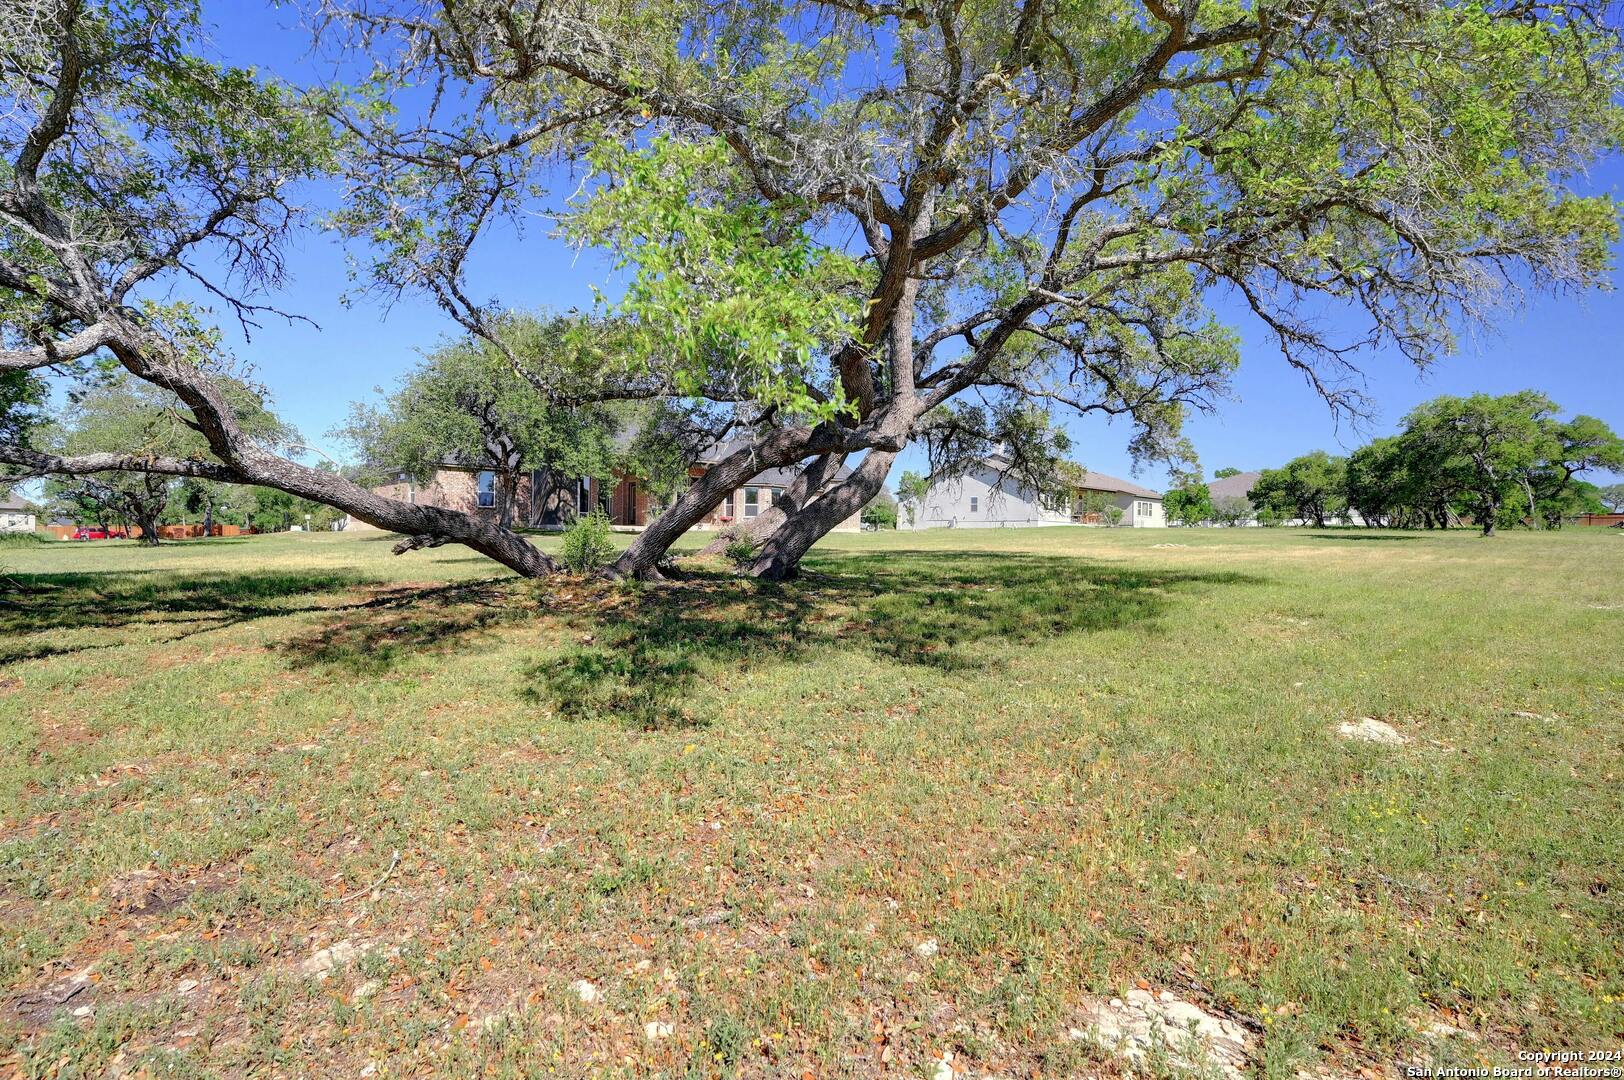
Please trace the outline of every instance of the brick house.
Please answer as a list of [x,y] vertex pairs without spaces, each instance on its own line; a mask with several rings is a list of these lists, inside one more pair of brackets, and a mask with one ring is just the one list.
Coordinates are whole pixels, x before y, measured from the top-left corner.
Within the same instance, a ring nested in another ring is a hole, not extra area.
[[[513,518],[518,528],[561,529],[580,512],[594,506],[602,507],[616,527],[638,529],[648,524],[659,508],[636,476],[620,474],[611,485],[592,478],[559,482],[537,469],[521,477],[516,490]],[[392,473],[388,481],[372,488],[375,493],[407,502],[477,513],[497,514],[496,473],[476,465],[448,462],[438,465],[427,482],[419,482],[404,470]],[[773,498],[792,483],[799,470],[771,468],[733,492],[695,528],[720,528],[737,521],[747,521],[772,504]],[[690,469],[692,479],[701,478],[712,464],[736,450],[738,444],[724,442],[703,454]],[[860,513],[838,525],[839,532],[860,530]],[[345,520],[345,529],[362,530],[374,528],[352,517]],[[850,470],[843,469],[836,479],[849,475]]]

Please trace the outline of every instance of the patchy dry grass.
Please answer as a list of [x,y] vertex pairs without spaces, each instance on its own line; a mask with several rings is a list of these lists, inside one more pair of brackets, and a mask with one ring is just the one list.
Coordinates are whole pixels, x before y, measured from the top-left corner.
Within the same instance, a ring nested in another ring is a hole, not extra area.
[[[25,1076],[101,1076],[112,1067],[172,1075],[930,1076],[943,1049],[977,1076],[1092,1076],[1115,1068],[1062,1037],[1090,996],[1165,987],[1248,1026],[1261,1073],[1503,1059],[1519,1047],[1615,1046],[1624,1027],[1620,750],[1624,748],[1624,538],[1600,532],[1503,536],[1267,531],[1043,531],[845,537],[817,551],[802,582],[761,586],[702,571],[664,588],[522,582],[453,547],[392,560],[380,539],[296,535],[139,548],[117,542],[8,549],[9,591],[0,604],[0,1063]],[[1395,749],[1337,739],[1337,722],[1381,717],[1411,739]],[[344,942],[326,979],[306,967],[316,950]],[[603,993],[590,1004],[569,987],[584,978]],[[1427,1036],[1442,1021],[1466,1034]]]

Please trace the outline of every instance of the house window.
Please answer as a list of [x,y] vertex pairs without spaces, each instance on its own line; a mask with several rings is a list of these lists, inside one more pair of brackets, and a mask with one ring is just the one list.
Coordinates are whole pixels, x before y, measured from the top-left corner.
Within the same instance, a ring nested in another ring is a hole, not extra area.
[[1142,516],[1151,516],[1153,513],[1152,503],[1145,501],[1136,501],[1136,514]]
[[974,496],[970,497],[970,512],[974,513],[978,512],[979,506],[979,498]]
[[743,517],[752,518],[758,515],[760,506],[760,495],[761,489],[754,487],[746,487],[744,494],[744,504]]
[[493,471],[486,470],[478,473],[477,478],[477,505],[482,508],[487,508],[495,506],[495,475]]

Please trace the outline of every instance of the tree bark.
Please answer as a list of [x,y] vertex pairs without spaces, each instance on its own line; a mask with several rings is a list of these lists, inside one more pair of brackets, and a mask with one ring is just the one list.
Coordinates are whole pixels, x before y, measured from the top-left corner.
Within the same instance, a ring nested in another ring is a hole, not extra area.
[[[762,543],[790,517],[802,510],[831,480],[845,460],[845,454],[825,454],[813,460],[796,478],[794,482],[774,499],[773,503],[747,526],[745,531],[748,538],[758,544]],[[731,541],[726,535],[720,535],[701,550],[700,555],[720,555]]]
[[676,540],[713,510],[724,497],[766,469],[787,466],[818,453],[828,453],[835,450],[839,435],[830,425],[811,430],[800,428],[779,430],[751,445],[740,449],[714,465],[644,530],[610,569],[611,576],[656,580],[660,578],[657,564]]
[[135,516],[137,524],[141,531],[140,543],[144,546],[159,546],[160,540],[158,533],[158,512],[148,512],[145,507],[137,507]]
[[881,489],[898,453],[894,450],[870,450],[864,460],[850,476],[792,516],[770,536],[747,571],[750,575],[771,580],[784,580],[798,573],[800,560],[816,542],[853,514],[859,512]]
[[498,526],[503,529],[511,529],[514,515],[514,509],[519,481],[518,472],[505,469],[497,473]]

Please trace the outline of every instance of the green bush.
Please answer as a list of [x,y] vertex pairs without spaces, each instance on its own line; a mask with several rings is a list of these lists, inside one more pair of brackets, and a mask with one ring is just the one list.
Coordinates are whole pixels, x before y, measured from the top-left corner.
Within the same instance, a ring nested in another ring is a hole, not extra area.
[[48,538],[47,534],[36,532],[25,532],[23,533],[0,533],[0,547],[32,547],[55,541]]
[[563,535],[560,559],[567,568],[579,574],[592,573],[607,565],[614,553],[609,519],[600,509],[592,512],[577,519]]
[[739,526],[730,526],[723,530],[721,535],[727,542],[723,550],[723,556],[740,569],[754,560],[758,551],[758,544],[746,527]]
[[898,509],[895,500],[883,490],[861,511],[861,523],[873,529],[895,529],[898,524]]

